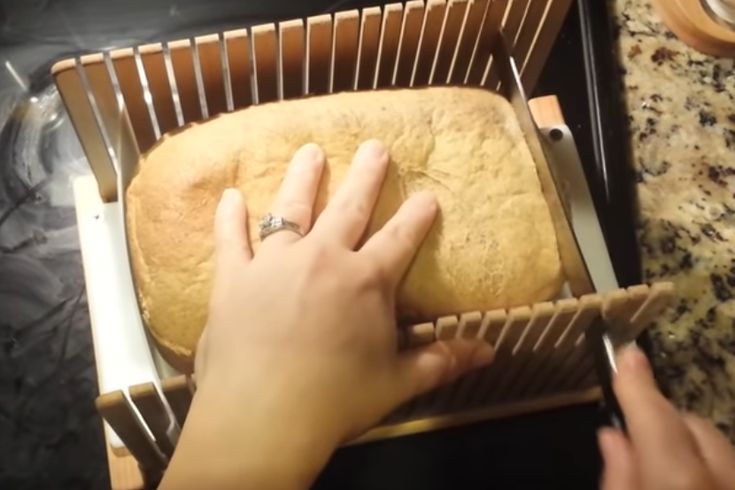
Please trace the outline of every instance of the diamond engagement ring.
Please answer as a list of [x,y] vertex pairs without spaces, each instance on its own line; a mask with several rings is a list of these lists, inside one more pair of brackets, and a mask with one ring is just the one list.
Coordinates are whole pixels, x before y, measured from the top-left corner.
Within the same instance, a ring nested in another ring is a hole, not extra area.
[[262,241],[269,236],[277,232],[285,230],[296,233],[300,236],[304,236],[299,225],[293,222],[289,221],[282,217],[272,215],[271,213],[267,213],[259,222],[259,232],[260,240]]

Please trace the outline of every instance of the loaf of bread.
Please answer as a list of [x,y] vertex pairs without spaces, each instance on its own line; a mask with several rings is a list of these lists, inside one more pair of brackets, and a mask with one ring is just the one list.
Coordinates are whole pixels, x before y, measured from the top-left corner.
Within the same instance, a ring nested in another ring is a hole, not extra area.
[[526,304],[554,297],[564,280],[552,220],[531,155],[509,102],[493,92],[475,88],[435,87],[345,93],[258,105],[183,128],[165,137],[140,160],[138,172],[126,192],[126,218],[131,260],[143,319],[165,358],[181,371],[190,371],[197,341],[205,324],[213,273],[213,218],[218,201],[227,186],[241,189],[250,213],[250,237],[256,254],[258,247],[257,221],[268,211],[294,151],[307,142],[317,142],[325,151],[328,160],[316,210],[318,215],[342,179],[360,142],[375,137],[389,146],[392,162],[370,225],[368,235],[379,229],[411,193],[428,189],[437,196],[441,212],[401,286],[397,299],[398,317],[408,320],[432,319],[442,315]]

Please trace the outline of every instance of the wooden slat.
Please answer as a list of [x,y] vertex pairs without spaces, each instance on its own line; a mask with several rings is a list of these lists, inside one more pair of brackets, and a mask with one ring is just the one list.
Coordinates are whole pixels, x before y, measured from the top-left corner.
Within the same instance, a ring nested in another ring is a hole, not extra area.
[[522,82],[528,94],[531,93],[535,87],[544,65],[547,59],[569,9],[572,0],[554,0],[543,23],[539,29],[530,49],[530,54],[524,62],[522,68]]
[[532,315],[527,328],[526,328],[512,352],[513,359],[511,360],[513,366],[511,370],[498,379],[498,383],[491,398],[492,401],[509,400],[508,395],[509,390],[515,386],[522,375],[523,371],[534,355],[534,351],[537,344],[545,332],[554,313],[554,304],[546,302],[535,304],[532,308]]
[[106,449],[111,490],[144,490],[146,487],[143,475],[136,459],[129,453],[122,455],[116,454],[111,447],[109,443],[105,442]]
[[223,77],[223,66],[221,58],[221,54],[220,41],[218,35],[208,35],[195,38],[195,41],[202,78],[202,83],[206,99],[209,117],[213,117],[219,114],[227,111],[227,107],[224,82]]
[[578,300],[571,298],[559,300],[554,307],[554,314],[542,336],[538,340],[532,356],[518,375],[516,382],[507,395],[507,399],[518,399],[525,393],[525,397],[534,395],[526,393],[528,385],[532,383],[538,375],[539,371],[553,369],[549,362],[555,345],[569,325],[578,308]]
[[174,447],[169,438],[167,432],[171,423],[164,405],[153,383],[145,383],[129,387],[129,391],[130,397],[133,403],[137,408],[154,437],[158,448],[169,458],[173,455]]
[[398,51],[398,57],[395,70],[393,77],[393,85],[401,87],[406,87],[410,86],[411,77],[419,41],[424,14],[424,4],[422,0],[413,0],[406,3],[405,8]]
[[434,323],[429,322],[409,326],[407,330],[408,347],[411,348],[428,344],[436,340],[435,333],[435,328]]
[[510,0],[509,7],[503,23],[503,31],[510,46],[511,50],[515,45],[522,25],[530,3],[542,1],[543,0]]
[[200,120],[202,115],[198,89],[196,82],[194,64],[191,45],[189,39],[185,39],[168,43],[169,51],[184,121],[187,123]]
[[385,5],[381,28],[381,35],[379,45],[379,52],[378,67],[374,83],[376,88],[381,88],[388,87],[392,84],[394,69],[397,58],[398,48],[400,41],[403,13],[403,5],[399,3]]
[[361,20],[361,30],[359,48],[358,70],[355,88],[361,90],[372,88],[376,73],[377,67],[382,15],[379,7],[363,8]]
[[[460,409],[467,406],[472,395],[481,383],[484,378],[490,376],[493,369],[493,363],[490,366],[475,370],[470,373],[459,382],[452,399],[449,403],[451,410]],[[487,342],[495,347],[508,318],[505,310],[494,310],[485,313],[482,320],[479,335]]]
[[614,337],[611,339],[615,345],[620,345],[634,340],[641,332],[639,328],[633,328],[633,318],[640,308],[652,293],[647,285],[637,285],[627,288],[628,300],[626,306],[626,310],[623,315],[624,316],[620,330],[614,333]]
[[459,321],[459,327],[458,337],[465,339],[472,339],[477,338],[481,330],[483,317],[480,312],[469,312],[461,315]]
[[508,320],[495,346],[495,360],[485,372],[487,376],[479,382],[474,392],[470,393],[468,406],[473,406],[477,403],[483,403],[493,397],[498,384],[501,378],[511,375],[514,369],[513,360],[513,352],[519,340],[528,326],[532,316],[532,309],[526,306],[513,308],[508,313]]
[[104,142],[102,135],[75,64],[74,60],[65,60],[54,65],[52,72],[57,86],[68,113],[97,182],[99,193],[103,202],[111,202],[117,200],[117,174]]
[[284,99],[293,98],[304,94],[304,83],[305,37],[303,21],[300,19],[280,23],[278,31],[280,38],[280,70],[281,76],[279,80],[282,85],[281,90]]
[[190,381],[186,376],[179,376],[177,377],[164,379],[161,383],[161,387],[163,394],[168,402],[180,427],[183,427],[187,416],[192,399],[192,393]]
[[516,41],[512,51],[514,58],[518,64],[519,71],[521,71],[526,59],[530,52],[531,47],[539,29],[542,25],[545,16],[548,12],[547,7],[551,6],[554,0],[534,0],[529,2],[526,14],[518,33]]
[[498,35],[507,4],[507,0],[494,0],[490,5],[475,47],[475,52],[464,83],[480,85],[485,77],[488,64],[494,46],[497,42]]
[[251,73],[251,55],[249,39],[247,29],[225,32],[224,37],[228,60],[233,100],[234,109],[250,106],[252,100]]
[[591,294],[580,297],[580,307],[568,328],[557,342],[554,354],[550,360],[550,368],[548,372],[540,374],[524,393],[546,393],[553,392],[556,386],[560,383],[574,371],[579,360],[579,351],[584,352],[586,348],[581,337],[591,322],[601,314],[602,298],[596,294]]
[[161,44],[157,43],[143,46],[139,48],[140,55],[148,83],[148,85],[161,134],[164,134],[172,129],[178,127],[178,123],[174,106],[170,83],[167,72]]
[[434,84],[440,84],[448,82],[449,73],[452,62],[459,45],[461,29],[465,21],[469,0],[450,0],[447,6],[447,11],[440,38],[440,45],[432,67],[429,83]]
[[613,291],[606,293],[603,300],[602,314],[608,326],[608,333],[612,339],[620,338],[626,330],[631,314],[628,307],[629,295],[625,289],[618,289]]
[[155,446],[141,426],[139,421],[135,415],[129,402],[125,397],[122,391],[119,390],[101,395],[97,398],[95,404],[100,414],[105,419],[146,472],[156,473],[162,471],[166,463],[161,453],[156,450]]
[[251,32],[254,54],[254,67],[258,98],[256,102],[263,103],[278,100],[277,56],[278,54],[276,44],[276,32],[274,24],[267,24],[253,27]]
[[453,84],[459,84],[463,83],[468,73],[474,49],[477,42],[478,36],[487,12],[490,6],[491,0],[471,0],[466,16],[464,25],[462,29],[459,43],[450,69],[449,78],[449,82]]
[[117,78],[136,138],[137,144],[141,152],[147,151],[155,141],[155,136],[149,111],[144,98],[143,88],[138,73],[132,47],[113,51],[110,54]]
[[435,61],[437,57],[441,32],[443,28],[447,4],[445,0],[429,0],[427,4],[420,37],[420,41],[414,61],[413,71],[410,83],[411,86],[422,86],[428,84],[432,69]]
[[650,289],[650,294],[641,306],[639,310],[632,316],[630,323],[631,325],[629,334],[632,338],[636,338],[672,300],[675,292],[673,283],[667,282],[653,283]]
[[348,90],[353,88],[355,82],[359,29],[359,12],[356,10],[350,10],[336,13],[334,23],[334,40],[332,48],[332,66],[330,71],[332,75],[330,82],[330,93]]
[[330,15],[322,15],[314,17],[307,18],[307,87],[306,89],[308,94],[324,94],[328,93],[329,85],[329,72],[331,64],[332,22]]

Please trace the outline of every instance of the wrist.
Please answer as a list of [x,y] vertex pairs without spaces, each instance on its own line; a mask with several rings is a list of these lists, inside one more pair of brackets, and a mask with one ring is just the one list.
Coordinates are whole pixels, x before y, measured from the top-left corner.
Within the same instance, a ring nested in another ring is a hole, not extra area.
[[[339,442],[328,430],[300,415],[298,406],[284,407],[283,403],[269,404],[267,395],[261,391],[260,397],[230,399],[221,395],[222,389],[211,393],[200,387],[194,399],[172,461],[162,487],[179,488],[183,485],[193,488],[203,488],[199,485],[218,481],[217,488],[308,488],[326,463]],[[248,399],[247,405],[243,405],[242,399]],[[166,484],[170,478],[173,484]]]

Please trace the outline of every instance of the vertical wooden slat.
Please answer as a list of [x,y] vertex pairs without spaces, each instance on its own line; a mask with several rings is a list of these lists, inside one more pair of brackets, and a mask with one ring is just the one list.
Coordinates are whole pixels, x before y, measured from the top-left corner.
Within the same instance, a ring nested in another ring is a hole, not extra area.
[[508,313],[508,320],[495,347],[495,359],[486,372],[489,375],[483,378],[469,398],[469,404],[482,403],[494,397],[497,386],[501,378],[513,375],[515,368],[513,362],[513,351],[519,340],[526,330],[532,317],[532,309],[526,306],[513,308]]
[[177,127],[178,123],[175,111],[171,89],[171,85],[169,81],[161,45],[160,42],[139,47],[139,52],[148,83],[149,90],[151,94],[153,106],[155,110],[161,134],[163,134]]
[[332,23],[331,16],[328,15],[314,16],[307,19],[307,87],[306,89],[308,94],[324,94],[328,93],[329,85],[329,72],[331,64],[332,28]]
[[223,75],[223,66],[221,58],[220,42],[218,35],[208,35],[195,38],[195,42],[201,71],[203,87],[207,104],[209,118],[219,114],[227,111],[227,107]]
[[254,54],[254,65],[255,77],[257,85],[258,103],[263,103],[273,101],[278,99],[277,56],[275,24],[258,25],[252,28],[252,39]]
[[484,77],[493,48],[496,43],[507,4],[507,0],[494,0],[491,4],[489,8],[477,41],[474,55],[465,82],[469,84],[481,84]]
[[460,37],[455,55],[448,75],[450,83],[457,84],[463,83],[468,72],[469,67],[472,60],[472,56],[477,39],[488,9],[492,0],[472,0],[469,6],[464,25]]
[[632,317],[630,322],[631,328],[629,334],[632,338],[636,338],[648,324],[650,324],[654,319],[671,301],[674,295],[674,288],[673,283],[667,282],[662,283],[656,283],[651,286],[649,296],[644,302],[636,313]]
[[420,38],[420,42],[418,46],[414,61],[413,71],[410,83],[411,86],[420,86],[428,84],[432,69],[435,61],[438,55],[438,46],[442,29],[443,29],[447,5],[445,0],[429,0],[426,8]]
[[536,84],[556,38],[560,30],[571,4],[572,0],[551,0],[553,1],[543,22],[539,27],[538,31],[529,51],[529,55],[523,63],[522,70],[522,82],[527,93],[532,93]]
[[289,21],[281,22],[278,29],[280,38],[280,53],[282,93],[284,99],[300,96],[304,94],[304,83],[305,37],[303,21],[300,19]]
[[630,316],[628,305],[629,295],[625,289],[619,289],[606,293],[603,300],[602,314],[606,321],[608,328],[608,333],[612,339],[620,338],[626,331]]
[[515,387],[524,370],[535,354],[535,349],[539,340],[545,332],[554,313],[554,304],[546,302],[534,304],[532,308],[532,315],[528,325],[512,352],[512,360],[510,361],[513,365],[512,371],[498,379],[498,383],[491,400],[496,401],[501,400],[508,401],[509,390]]
[[235,109],[249,106],[252,101],[251,72],[251,53],[249,39],[247,29],[241,29],[239,30],[226,32],[224,36],[228,60],[233,99],[233,104]]
[[[125,107],[120,105],[114,89],[110,72],[102,54],[93,54],[81,57],[80,61],[84,69],[90,89],[94,96],[101,122],[104,127],[116,159],[121,179],[134,175],[140,156],[133,130]],[[128,182],[124,180],[121,185],[125,188]]]
[[529,388],[528,393],[548,393],[553,391],[555,387],[574,371],[580,358],[579,354],[585,351],[585,346],[580,337],[592,321],[601,314],[602,300],[598,294],[591,294],[580,297],[580,308],[567,329],[557,343],[554,354],[550,361],[551,368],[545,373],[541,373]]
[[65,60],[54,65],[52,71],[55,81],[81,144],[87,157],[97,182],[100,196],[103,202],[112,202],[117,200],[117,174],[104,142],[104,140],[76,67],[74,60]]
[[184,426],[192,399],[192,393],[190,385],[190,380],[185,376],[176,376],[178,377],[164,379],[161,383],[161,387],[163,394],[168,402],[180,427]]
[[379,7],[363,8],[361,20],[361,31],[359,47],[358,73],[355,88],[361,90],[372,88],[377,68],[379,46],[381,26],[381,11]]
[[559,300],[554,307],[554,314],[550,321],[547,329],[534,347],[534,351],[533,356],[518,375],[516,382],[508,393],[508,399],[517,399],[522,397],[528,386],[538,375],[539,371],[553,369],[549,362],[554,346],[566,329],[575,314],[578,307],[578,301],[573,298]]
[[110,52],[111,58],[119,84],[136,138],[138,146],[141,152],[147,151],[155,141],[155,136],[148,108],[145,102],[143,88],[138,73],[132,48],[127,48]]
[[446,18],[441,35],[440,46],[433,64],[432,71],[430,78],[429,83],[434,84],[442,84],[448,81],[449,72],[455,53],[458,48],[462,26],[464,22],[469,0],[451,0],[447,6]]
[[397,58],[398,48],[400,41],[401,30],[403,14],[403,5],[399,3],[385,5],[383,15],[379,48],[378,66],[374,82],[375,88],[382,88],[390,86],[392,84],[394,69]]
[[529,3],[544,1],[542,0],[511,0],[503,25],[503,31],[509,44],[509,48],[511,51],[515,46],[520,30],[529,7]]
[[[459,382],[452,399],[450,402],[450,409],[460,409],[469,405],[469,401],[484,379],[492,375],[494,361],[490,366],[477,370],[473,371]],[[482,320],[479,335],[487,342],[497,348],[497,342],[507,322],[507,313],[503,310],[494,310],[485,313]]]
[[433,323],[429,322],[412,325],[407,328],[407,338],[408,340],[407,347],[412,348],[428,344],[436,340],[435,333],[435,327]]
[[112,392],[101,395],[94,401],[100,414],[107,422],[124,443],[127,448],[145,470],[151,472],[159,472],[163,470],[165,463],[162,454],[158,452],[145,430],[141,427],[140,422],[135,415],[130,403],[121,390]]
[[527,12],[519,31],[515,44],[512,50],[512,54],[518,65],[518,69],[522,72],[522,68],[529,53],[539,28],[541,28],[544,18],[547,13],[547,9],[554,0],[532,0],[529,3]]
[[158,448],[169,458],[173,455],[174,447],[169,438],[167,432],[171,422],[165,407],[153,383],[145,383],[129,387],[130,398],[151,431],[156,441]]
[[334,40],[332,48],[332,66],[331,70],[332,76],[330,86],[330,92],[337,92],[352,89],[355,83],[357,54],[359,30],[359,12],[356,10],[350,10],[336,13],[334,23]]
[[419,41],[424,14],[424,4],[422,0],[413,0],[406,3],[405,8],[398,51],[398,57],[393,78],[393,85],[401,87],[408,87],[410,84],[413,67]]
[[184,120],[186,123],[200,120],[202,117],[201,108],[195,74],[191,42],[187,39],[168,43],[171,61],[176,82],[177,90]]
[[[443,386],[421,397],[417,400],[414,415],[427,414],[434,414],[442,412],[446,406],[446,402],[451,396],[454,391],[455,383]],[[437,341],[447,341],[456,338],[459,332],[459,323],[456,316],[447,316],[437,319],[436,326],[436,337]]]
[[459,327],[458,337],[465,339],[472,339],[477,338],[480,333],[483,318],[481,312],[469,312],[461,315],[459,321]]

